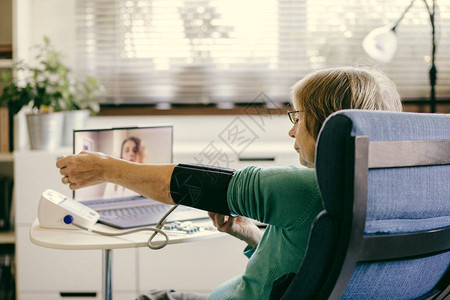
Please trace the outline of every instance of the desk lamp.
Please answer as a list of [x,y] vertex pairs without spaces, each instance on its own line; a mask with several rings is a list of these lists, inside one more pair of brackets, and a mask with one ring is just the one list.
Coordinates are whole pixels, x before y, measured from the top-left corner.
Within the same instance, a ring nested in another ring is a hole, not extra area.
[[[397,42],[396,28],[399,24],[405,15],[415,2],[415,0],[412,0],[410,4],[406,8],[398,20],[392,25],[379,27],[373,30],[363,39],[362,46],[365,52],[373,59],[382,63],[387,63],[391,61],[397,50],[398,40]],[[436,43],[435,36],[435,16],[436,0],[432,0],[432,7],[431,10],[426,0],[423,0],[426,6],[430,19],[432,30],[432,52],[431,67],[429,72],[430,86],[431,87],[430,94],[430,112],[434,113],[436,110],[436,103],[435,88],[437,77],[437,70],[435,64]]]

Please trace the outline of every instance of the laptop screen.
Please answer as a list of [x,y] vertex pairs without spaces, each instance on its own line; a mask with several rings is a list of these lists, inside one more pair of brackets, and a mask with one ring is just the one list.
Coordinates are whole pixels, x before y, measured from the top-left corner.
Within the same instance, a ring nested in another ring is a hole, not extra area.
[[[173,154],[173,129],[171,125],[158,126],[132,127],[98,129],[88,129],[74,130],[74,135],[73,152],[76,154],[84,150],[89,151],[100,152],[130,161],[141,163],[171,163]],[[118,198],[136,196],[137,194],[120,186],[109,183],[104,183],[93,186],[87,187],[77,190],[74,194],[74,198],[79,201],[110,198]]]

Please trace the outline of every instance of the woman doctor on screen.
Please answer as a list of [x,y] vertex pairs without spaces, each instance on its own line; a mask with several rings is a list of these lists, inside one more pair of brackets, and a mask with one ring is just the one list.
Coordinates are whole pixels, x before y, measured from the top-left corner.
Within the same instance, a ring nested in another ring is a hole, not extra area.
[[[145,148],[139,138],[134,136],[130,136],[123,141],[121,147],[120,158],[131,162],[140,163],[145,163]],[[107,182],[105,187],[104,194],[104,198],[127,197],[134,196],[138,196],[139,194],[131,190],[117,184]]]
[[[303,78],[292,87],[291,100],[293,108],[288,114],[293,125],[288,133],[294,140],[294,149],[299,155],[300,163],[309,168],[289,167],[258,168],[253,166],[237,171],[224,170],[218,173],[216,168],[206,166],[182,165],[152,165],[131,163],[101,153],[83,152],[62,158],[56,163],[63,177],[62,181],[69,184],[71,189],[75,189],[107,181],[122,185],[148,197],[169,204],[180,203],[210,211],[210,216],[217,228],[247,242],[248,246],[243,252],[249,259],[245,272],[219,286],[209,295],[207,299],[268,299],[275,280],[287,273],[296,272],[301,263],[306,250],[311,226],[317,214],[323,209],[315,174],[315,145],[322,123],[331,113],[343,109],[361,109],[401,111],[400,97],[393,83],[384,75],[376,71],[349,67],[342,67],[317,71]],[[138,299],[204,299],[206,296],[181,292],[165,291],[150,291]],[[190,184],[202,189],[202,197],[189,196],[189,184],[183,184],[193,178]],[[262,236],[250,218],[269,225]],[[214,178],[208,186],[207,178]]]
[[145,161],[145,149],[140,139],[136,137],[132,136],[129,137],[123,141],[121,148],[121,154],[120,158],[133,162],[142,163],[146,162]]

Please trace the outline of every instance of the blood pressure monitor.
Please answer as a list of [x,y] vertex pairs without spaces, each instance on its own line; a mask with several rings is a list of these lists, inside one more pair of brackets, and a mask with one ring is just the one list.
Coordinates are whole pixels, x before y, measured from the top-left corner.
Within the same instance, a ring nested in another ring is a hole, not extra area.
[[39,204],[38,211],[38,217],[41,227],[51,228],[74,229],[78,228],[71,224],[73,222],[87,228],[91,228],[98,220],[100,216],[96,211],[65,195],[51,189],[47,189],[42,193]]

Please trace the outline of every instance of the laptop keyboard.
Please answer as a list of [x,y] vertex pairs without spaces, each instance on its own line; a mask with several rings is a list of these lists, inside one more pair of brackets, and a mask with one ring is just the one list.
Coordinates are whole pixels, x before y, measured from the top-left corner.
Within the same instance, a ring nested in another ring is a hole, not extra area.
[[140,216],[145,215],[158,214],[167,212],[167,209],[165,205],[149,205],[147,206],[141,206],[128,208],[114,209],[102,210],[98,211],[101,216],[108,218],[126,218]]
[[[162,217],[169,211],[172,205],[165,204],[140,196],[133,197],[114,199],[104,199],[98,200],[82,201],[83,204],[97,211],[100,215],[99,222],[118,228],[128,228],[152,225],[157,224]],[[168,216],[167,220],[168,222],[179,221],[183,221],[208,218],[208,214],[204,211],[184,206],[180,206]]]

